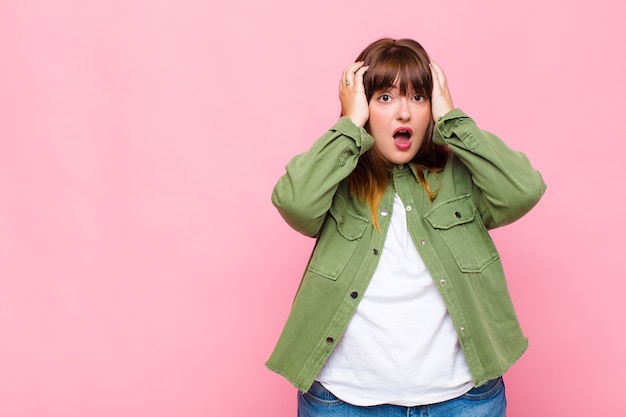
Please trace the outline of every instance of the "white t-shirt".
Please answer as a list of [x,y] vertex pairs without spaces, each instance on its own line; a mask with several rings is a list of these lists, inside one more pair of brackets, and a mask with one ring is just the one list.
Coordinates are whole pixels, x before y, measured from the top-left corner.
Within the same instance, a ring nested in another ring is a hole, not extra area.
[[408,232],[405,207],[396,194],[390,226],[377,268],[367,289],[345,333],[316,379],[336,396],[352,405],[365,406],[388,404],[411,406],[430,404],[455,398],[469,391],[473,386],[472,377],[459,344],[456,332],[445,305]]

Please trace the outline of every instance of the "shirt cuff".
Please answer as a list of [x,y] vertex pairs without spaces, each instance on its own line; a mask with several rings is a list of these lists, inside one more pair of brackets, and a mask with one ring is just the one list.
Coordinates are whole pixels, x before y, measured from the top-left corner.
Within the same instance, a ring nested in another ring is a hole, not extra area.
[[354,124],[350,118],[346,116],[342,116],[330,129],[332,131],[336,131],[354,140],[357,147],[361,148],[366,150],[372,147],[374,142],[373,138],[365,129]]
[[473,123],[472,119],[461,110],[462,109],[455,108],[439,118],[435,125],[433,140],[437,145],[444,145],[448,144],[448,140],[456,136],[469,148],[474,148],[478,145],[477,140],[468,131],[466,134],[462,134],[457,128],[462,127],[465,122],[469,121]]

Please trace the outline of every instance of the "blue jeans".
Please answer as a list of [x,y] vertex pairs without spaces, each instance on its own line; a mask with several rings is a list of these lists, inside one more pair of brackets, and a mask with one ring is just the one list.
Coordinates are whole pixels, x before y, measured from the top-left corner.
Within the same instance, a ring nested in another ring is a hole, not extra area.
[[505,417],[506,408],[505,387],[501,377],[492,380],[479,387],[474,388],[462,396],[443,402],[422,406],[408,407],[385,404],[381,405],[364,407],[351,405],[339,399],[316,381],[307,393],[298,392],[298,417],[326,417],[330,416],[341,417],[487,417]]

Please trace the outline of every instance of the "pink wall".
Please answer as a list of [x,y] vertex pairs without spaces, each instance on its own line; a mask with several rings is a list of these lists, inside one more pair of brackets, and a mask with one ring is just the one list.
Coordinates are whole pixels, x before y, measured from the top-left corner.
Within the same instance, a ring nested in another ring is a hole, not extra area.
[[269,202],[271,190],[289,157],[303,150],[338,117],[337,82],[341,71],[367,43],[381,36],[418,38],[446,71],[456,104],[530,157],[548,182],[548,193],[535,210],[518,223],[495,232],[520,317],[532,347],[507,376],[511,416],[624,416],[626,409],[621,380],[626,371],[624,236],[625,232],[624,137],[625,7],[621,0],[585,2],[531,0],[514,4],[493,0],[438,2],[316,1],[305,4],[288,0],[224,2],[152,0],[62,1],[0,1],[0,415],[4,417],[258,416],[295,416],[295,390],[263,366],[283,324],[312,242],[287,228]]

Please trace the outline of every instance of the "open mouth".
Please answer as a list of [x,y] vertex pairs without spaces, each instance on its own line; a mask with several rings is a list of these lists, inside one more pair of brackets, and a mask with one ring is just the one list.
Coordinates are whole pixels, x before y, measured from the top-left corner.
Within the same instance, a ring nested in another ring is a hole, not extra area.
[[406,128],[397,128],[393,135],[395,145],[401,150],[408,149],[410,146],[413,132],[410,128]]

